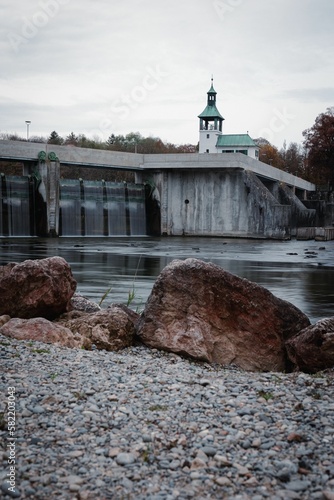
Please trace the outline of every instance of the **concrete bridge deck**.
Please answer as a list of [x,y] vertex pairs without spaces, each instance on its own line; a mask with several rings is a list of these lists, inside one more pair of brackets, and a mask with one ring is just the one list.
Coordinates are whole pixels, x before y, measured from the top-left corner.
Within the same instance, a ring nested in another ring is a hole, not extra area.
[[0,141],[0,160],[29,162],[37,162],[39,151],[43,151],[48,155],[51,151],[56,154],[61,165],[71,165],[90,168],[106,168],[110,169],[138,171],[177,170],[244,170],[252,172],[261,178],[282,183],[299,190],[308,191],[315,191],[316,186],[311,183],[293,175],[239,153],[211,154],[186,153],[182,154],[146,154],[119,152],[96,149],[80,148],[73,146],[62,146],[49,144],[13,141]]
[[142,170],[141,164],[143,163],[143,155],[139,154],[96,149],[82,148],[71,146],[64,146],[40,143],[36,143],[15,141],[0,141],[0,160],[13,161],[32,162],[36,163],[38,160],[38,155],[41,151],[45,152],[47,157],[50,152],[54,152],[59,159],[61,165],[70,165],[91,168],[110,168],[120,170]]

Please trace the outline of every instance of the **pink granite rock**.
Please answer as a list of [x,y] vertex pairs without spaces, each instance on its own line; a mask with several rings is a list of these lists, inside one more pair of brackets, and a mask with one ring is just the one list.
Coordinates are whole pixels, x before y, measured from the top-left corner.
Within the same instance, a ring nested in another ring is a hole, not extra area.
[[12,317],[23,318],[43,317],[48,319],[52,319],[71,309],[70,302],[76,288],[76,282],[72,274],[69,264],[62,257],[53,257],[39,260],[27,260],[19,264],[11,263],[0,267],[0,315],[8,315]]
[[96,345],[97,349],[102,349],[110,351],[115,351],[132,345],[135,330],[133,321],[131,315],[117,305],[104,310],[89,314],[78,311],[74,311],[64,315],[56,321],[60,324],[73,332],[77,332],[83,337],[87,339],[90,343]]
[[286,342],[286,346],[289,358],[300,370],[310,373],[315,373],[322,370],[334,367],[334,317],[330,317],[321,320],[314,324],[302,330]]
[[184,261],[176,260],[162,270],[155,283],[142,315],[137,325],[137,333],[143,342],[148,346],[189,356],[194,358],[224,365],[235,364],[246,370],[267,371],[279,371],[287,369],[287,359],[285,347],[285,341],[310,324],[309,319],[301,311],[291,304],[276,297],[266,289],[245,279],[232,275],[216,265],[195,259],[188,259]]
[[0,333],[2,335],[20,340],[29,340],[43,342],[49,344],[54,344],[58,346],[63,346],[73,348],[82,348],[80,347],[90,348],[90,343],[84,338],[81,335],[73,333],[62,325],[51,322],[49,320],[42,318],[23,319],[17,318],[12,318],[0,328]]

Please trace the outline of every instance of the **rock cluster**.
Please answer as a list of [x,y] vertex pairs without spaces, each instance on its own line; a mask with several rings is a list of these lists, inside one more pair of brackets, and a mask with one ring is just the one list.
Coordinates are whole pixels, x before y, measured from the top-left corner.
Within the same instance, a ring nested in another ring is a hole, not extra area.
[[94,345],[97,349],[112,350],[118,350],[133,344],[134,330],[134,312],[125,307],[114,305],[105,310],[101,310],[99,306],[79,295],[75,294],[76,284],[69,265],[63,258],[53,257],[34,261],[28,260],[20,264],[9,264],[0,268],[0,315],[1,334],[6,336],[23,340],[35,340],[73,348],[82,348],[90,350]]
[[141,316],[123,305],[115,304],[103,310],[97,305],[75,294],[76,284],[67,261],[58,256],[37,261],[28,260],[20,264],[9,264],[0,268],[0,333],[5,336],[29,340],[38,340],[63,346],[114,351],[130,346],[136,338],[148,346],[224,366],[235,365],[242,369],[252,371],[290,371],[296,368],[312,373],[334,367],[334,317],[311,326],[308,317],[290,303],[278,298],[261,286],[231,274],[216,265],[196,259],[175,260],[163,270],[157,279]]

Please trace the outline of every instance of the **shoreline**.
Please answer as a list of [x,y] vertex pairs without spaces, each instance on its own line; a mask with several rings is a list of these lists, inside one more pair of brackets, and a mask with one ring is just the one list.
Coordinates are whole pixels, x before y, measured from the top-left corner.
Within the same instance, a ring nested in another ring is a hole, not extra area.
[[[310,375],[303,373],[265,373],[245,372],[233,367],[226,368],[183,358],[174,354],[137,346],[114,352],[71,349],[38,342],[22,341],[0,336],[1,363],[5,370],[1,380],[3,398],[0,411],[4,419],[6,413],[5,398],[8,394],[8,387],[15,388],[16,419],[15,434],[15,464],[9,464],[10,449],[1,449],[4,471],[0,476],[1,492],[6,494],[6,475],[11,472],[10,465],[15,465],[15,489],[21,498],[41,499],[58,497],[66,500],[121,499],[208,499],[217,498],[246,500],[275,499],[332,499],[334,495],[333,445],[334,441],[334,369]],[[10,440],[7,422],[2,419],[1,434],[7,444]],[[14,492],[4,498],[16,497]]]

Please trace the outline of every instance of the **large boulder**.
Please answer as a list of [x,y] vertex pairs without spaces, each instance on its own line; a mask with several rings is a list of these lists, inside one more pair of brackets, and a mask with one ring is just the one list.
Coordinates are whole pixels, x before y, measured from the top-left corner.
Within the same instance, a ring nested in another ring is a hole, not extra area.
[[4,335],[4,336],[21,340],[28,340],[37,341],[49,344],[54,344],[58,346],[63,346],[71,348],[89,348],[90,344],[87,340],[77,333],[73,333],[68,329],[61,325],[53,323],[44,318],[36,318],[28,319],[12,318],[0,328],[0,334]]
[[21,263],[11,263],[0,267],[0,315],[7,315],[18,318],[26,318],[43,317],[49,319],[53,319],[65,312],[71,309],[70,301],[76,289],[76,282],[72,274],[69,264],[62,257],[53,257],[37,260],[27,260]]
[[148,346],[190,356],[194,358],[224,365],[234,364],[246,370],[257,371],[279,371],[286,370],[288,366],[284,342],[310,324],[309,320],[301,311],[291,304],[276,297],[266,289],[245,279],[235,276],[213,264],[194,259],[188,259],[184,261],[175,260],[163,269],[156,281],[137,326],[137,333],[143,342]]
[[310,373],[315,373],[319,371],[334,367],[334,317],[322,319],[313,325],[302,330],[286,342],[287,353],[291,361],[301,370]]
[[116,351],[132,345],[135,331],[134,324],[129,314],[120,307],[114,306],[104,310],[89,314],[79,311],[75,311],[68,313],[57,319],[57,323],[62,325],[73,332],[78,333],[89,341],[90,344],[94,344],[97,348],[110,351]]

